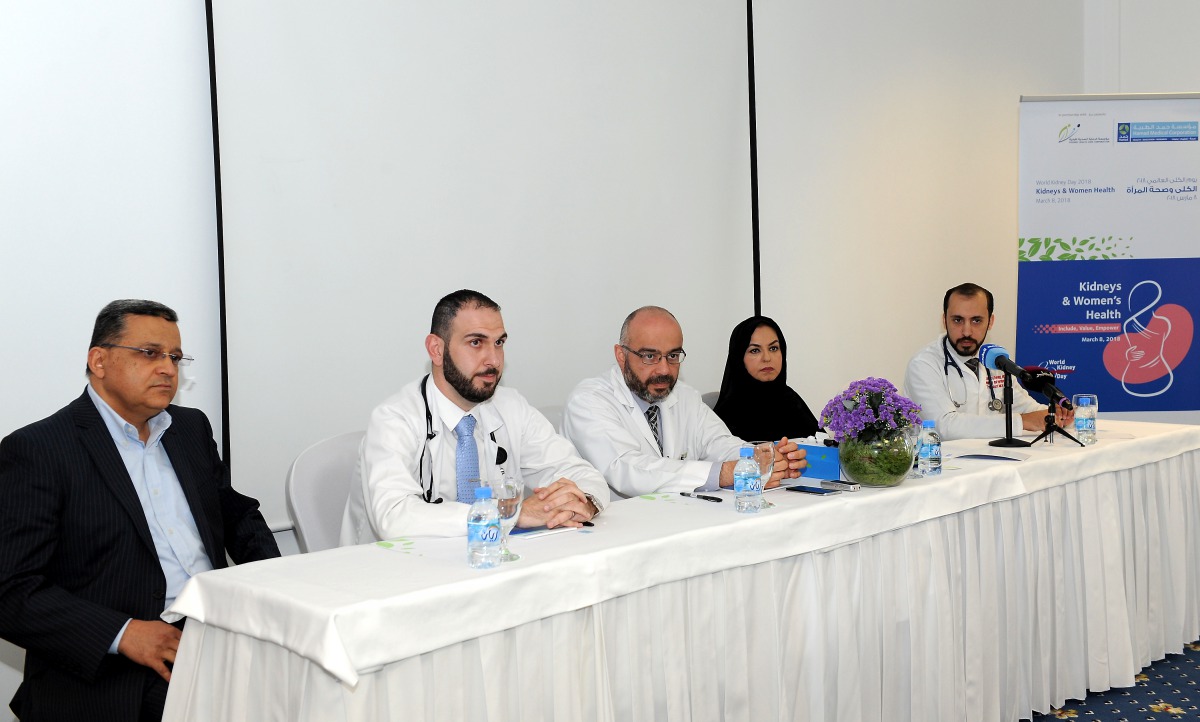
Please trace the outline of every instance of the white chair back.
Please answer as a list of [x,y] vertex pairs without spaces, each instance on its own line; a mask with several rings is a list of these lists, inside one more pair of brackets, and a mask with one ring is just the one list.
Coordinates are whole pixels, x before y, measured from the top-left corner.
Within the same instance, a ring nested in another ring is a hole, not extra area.
[[539,407],[538,410],[542,415],[546,417],[553,427],[556,433],[561,433],[562,420],[564,407],[561,405],[551,405],[547,406]]
[[285,493],[289,514],[292,518],[299,547],[302,552],[314,552],[338,546],[343,515],[353,479],[360,443],[365,431],[356,431],[338,435],[316,443],[297,456],[287,474]]

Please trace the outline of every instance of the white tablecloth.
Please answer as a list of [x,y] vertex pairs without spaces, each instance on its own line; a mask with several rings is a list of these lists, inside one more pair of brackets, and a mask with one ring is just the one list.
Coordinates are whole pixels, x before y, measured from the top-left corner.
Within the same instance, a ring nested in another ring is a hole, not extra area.
[[[1038,444],[1025,462],[990,462],[950,457],[942,477],[907,481],[901,487],[820,497],[778,491],[767,495],[779,507],[754,516],[734,514],[731,495],[720,505],[666,494],[613,503],[592,529],[510,542],[524,560],[485,572],[466,567],[464,540],[405,539],[257,563],[199,575],[189,583],[170,611],[189,616],[167,699],[167,720],[904,720],[1014,720],[1092,690],[1131,685],[1137,669],[1200,636],[1199,427],[1102,421],[1096,447]],[[985,442],[950,442],[947,454],[988,449]]]

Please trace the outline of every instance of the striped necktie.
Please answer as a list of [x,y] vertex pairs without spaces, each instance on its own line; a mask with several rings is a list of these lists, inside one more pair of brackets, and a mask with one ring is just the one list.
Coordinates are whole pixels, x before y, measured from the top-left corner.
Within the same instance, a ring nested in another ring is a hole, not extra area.
[[664,452],[660,434],[659,425],[659,407],[656,405],[650,405],[645,412],[646,418],[652,431],[655,440],[660,451],[660,455]]

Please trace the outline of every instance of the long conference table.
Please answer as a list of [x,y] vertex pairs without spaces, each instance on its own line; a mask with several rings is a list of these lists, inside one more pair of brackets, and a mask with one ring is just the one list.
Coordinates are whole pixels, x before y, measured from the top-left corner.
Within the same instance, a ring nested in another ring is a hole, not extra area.
[[939,477],[906,480],[901,486],[821,497],[784,492],[766,494],[776,507],[755,515],[735,514],[729,492],[719,504],[662,493],[613,503],[588,529],[509,542],[523,560],[483,572],[466,566],[464,539],[405,539],[270,560],[197,575],[167,613],[188,617],[169,690],[165,720],[272,720],[547,720],[748,720],[1017,720],[1093,691],[1133,685],[1136,671],[1200,636],[1200,427],[1101,420],[1097,445],[1083,449],[1065,440],[1033,446],[1023,462],[963,458],[990,449],[983,441],[947,442],[946,471]]

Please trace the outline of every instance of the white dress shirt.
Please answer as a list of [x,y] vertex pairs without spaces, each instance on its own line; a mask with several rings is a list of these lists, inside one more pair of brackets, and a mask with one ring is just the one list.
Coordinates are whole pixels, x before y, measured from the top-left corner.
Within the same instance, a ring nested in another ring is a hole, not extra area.
[[[492,398],[464,412],[440,392],[431,377],[413,382],[374,409],[361,445],[354,480],[344,513],[340,542],[344,546],[408,536],[465,536],[468,504],[456,502],[455,427],[467,412],[476,418],[475,434],[481,478],[498,478],[503,472],[523,478],[527,495],[533,488],[547,486],[560,478],[570,479],[602,509],[610,499],[606,483],[596,469],[580,458],[570,443],[556,433],[549,421],[514,390],[499,386]],[[427,408],[432,420],[433,439],[427,439]],[[421,385],[425,385],[428,407],[422,399]],[[423,499],[432,484],[430,503]],[[499,456],[508,457],[498,465]]]
[[[973,356],[961,357],[942,335],[918,352],[908,364],[904,385],[909,398],[922,407],[921,418],[935,420],[939,434],[943,440],[971,438],[1000,438],[1005,436],[1005,415],[1003,409],[998,411],[988,408],[992,397],[1003,400],[1004,372],[989,370],[981,365],[977,375],[965,363]],[[1046,408],[1034,400],[1014,379],[1013,400],[1013,436],[1023,434],[1020,414]]]
[[721,463],[735,459],[743,441],[730,433],[724,423],[703,401],[700,393],[680,381],[668,397],[657,403],[664,450],[660,452],[641,406],[625,382],[620,368],[615,363],[608,374],[581,382],[568,397],[563,416],[563,432],[585,459],[597,467],[616,495],[625,498],[653,492],[693,491],[715,485]]

